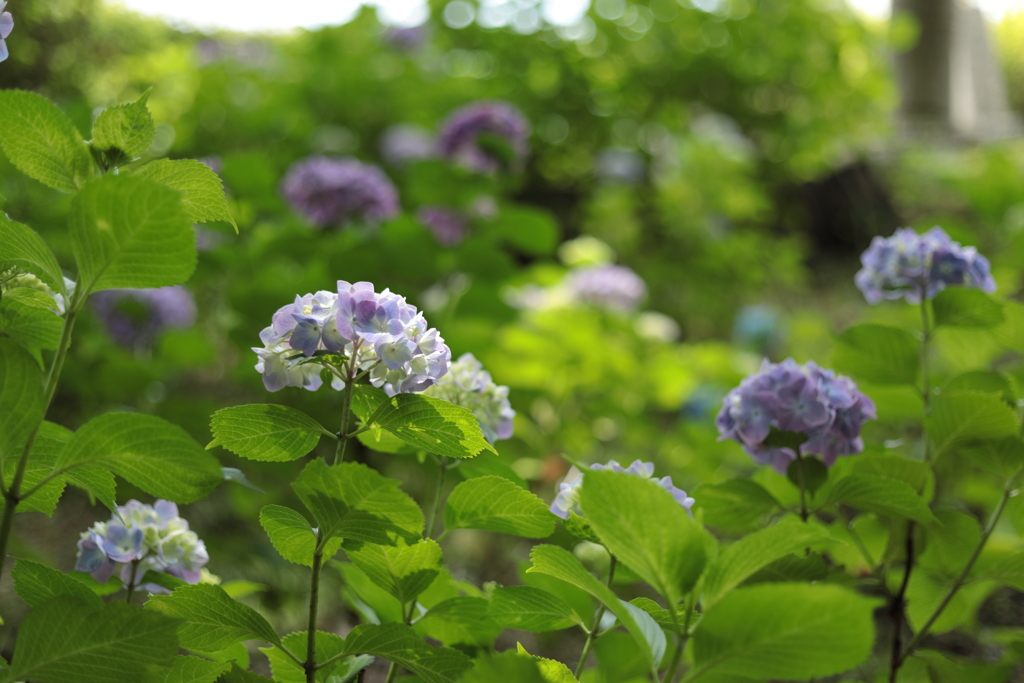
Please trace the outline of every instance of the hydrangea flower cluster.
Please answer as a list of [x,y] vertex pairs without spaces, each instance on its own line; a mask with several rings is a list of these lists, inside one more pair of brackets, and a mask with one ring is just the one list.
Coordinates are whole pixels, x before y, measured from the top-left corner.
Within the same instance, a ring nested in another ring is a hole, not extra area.
[[996,291],[996,284],[991,274],[988,260],[979,254],[974,247],[963,247],[953,240],[939,227],[935,227],[920,236],[911,228],[900,228],[889,238],[875,237],[870,246],[861,256],[862,268],[855,276],[856,284],[871,305],[883,300],[904,298],[908,303],[917,304],[921,302],[922,292],[928,300],[948,286],[962,286],[980,289],[988,294]]
[[[126,505],[117,507],[109,522],[98,522],[80,536],[75,570],[91,574],[98,582],[106,582],[119,567],[121,581],[135,583],[149,570],[171,574],[191,584],[200,582],[202,568],[209,559],[204,543],[189,527],[188,522],[179,516],[177,506],[172,502],[158,499],[153,507],[131,499]],[[132,562],[137,562],[138,572],[132,577]],[[152,592],[163,590],[156,586],[146,586]]]
[[[451,352],[435,328],[430,328],[422,314],[403,297],[386,290],[376,294],[373,283],[338,281],[338,293],[323,291],[296,297],[294,302],[279,309],[273,316],[272,324],[259,333],[265,348],[253,348],[260,360],[255,367],[263,376],[264,385],[270,391],[277,391],[287,386],[303,387],[314,392],[322,385],[320,364],[307,361],[319,351],[355,358],[355,366],[360,371],[369,371],[370,382],[390,395],[422,391],[446,374],[450,366]],[[331,385],[338,390],[344,388],[344,381],[336,376]]]
[[[42,292],[54,300],[55,304],[54,310],[63,315],[65,311],[65,301],[63,295],[56,292],[46,283],[33,274],[16,268],[0,271],[0,294],[18,288],[27,288]],[[69,295],[74,294],[75,282],[65,277],[64,281],[65,289]]]
[[0,0],[0,63],[9,57],[9,51],[6,45],[5,41],[12,31],[14,26],[13,16],[8,12],[4,11],[7,3]]
[[625,312],[635,310],[647,295],[647,288],[643,280],[633,271],[627,267],[613,264],[604,264],[575,269],[566,276],[565,282],[574,299],[603,308]]
[[437,397],[472,410],[489,442],[511,438],[513,431],[513,420],[515,413],[508,399],[509,387],[494,384],[491,376],[471,353],[466,353],[452,363],[448,373],[425,391],[425,395]]
[[380,142],[380,150],[382,158],[389,164],[395,166],[403,166],[409,162],[436,158],[438,154],[437,142],[431,133],[418,126],[410,124],[396,124],[385,130]]
[[294,163],[281,182],[282,193],[291,206],[313,224],[322,228],[345,222],[359,220],[376,223],[392,218],[399,212],[398,194],[392,182],[378,167],[349,158],[335,158],[313,156]]
[[115,289],[98,292],[91,299],[97,315],[112,338],[120,345],[127,348],[144,348],[153,344],[161,332],[170,328],[187,328],[195,323],[197,312],[194,298],[187,288],[177,285],[154,289]]
[[502,141],[510,147],[512,155],[508,165],[514,168],[521,166],[529,152],[528,138],[530,131],[530,124],[517,107],[505,101],[478,101],[455,110],[442,125],[439,145],[441,153],[444,157],[475,171],[494,173],[503,166],[502,159],[480,145],[482,136],[491,136]]
[[431,231],[437,242],[444,246],[449,247],[455,246],[462,242],[469,230],[469,224],[466,215],[461,212],[440,206],[423,206],[417,212],[417,219]]
[[757,463],[770,465],[780,473],[785,474],[789,464],[798,457],[792,448],[769,446],[764,443],[772,429],[805,434],[809,438],[799,447],[802,455],[820,455],[825,465],[831,467],[839,456],[860,453],[864,447],[860,432],[865,421],[877,418],[875,405],[849,378],[821,368],[811,361],[802,366],[790,359],[774,365],[765,360],[759,373],[746,378],[726,395],[716,421],[720,434],[719,440],[734,438]]
[[[606,464],[595,463],[590,466],[590,470],[609,470],[632,475],[645,479],[651,479],[671,494],[676,501],[692,516],[692,510],[695,500],[684,491],[674,486],[671,477],[653,478],[655,464],[637,459],[626,469],[613,460]],[[571,511],[580,516],[581,512],[578,503],[579,491],[584,477],[580,474],[568,482],[562,482],[559,486],[559,492],[550,507],[551,512],[562,519],[568,519]]]
[[421,47],[429,40],[431,33],[429,25],[425,24],[408,27],[393,27],[387,30],[384,34],[384,40],[391,46],[398,50],[405,51],[412,51]]

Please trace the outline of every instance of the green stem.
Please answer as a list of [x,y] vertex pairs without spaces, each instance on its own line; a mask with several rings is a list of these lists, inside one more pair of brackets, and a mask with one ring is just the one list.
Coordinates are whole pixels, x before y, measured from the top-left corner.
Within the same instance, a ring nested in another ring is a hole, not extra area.
[[307,636],[307,648],[306,659],[303,665],[306,676],[306,683],[315,683],[315,673],[317,669],[316,660],[316,632],[318,605],[320,577],[323,555],[323,550],[320,544],[320,533],[318,529],[317,536],[317,544],[314,552],[311,581]]
[[428,518],[424,538],[431,538],[433,534],[436,519],[439,511],[448,465],[448,458],[445,456],[440,456],[440,465],[436,488],[430,514]]
[[799,482],[801,515],[802,521],[807,522],[808,518],[808,512],[806,502],[806,489],[804,467],[804,462],[799,447],[795,448],[798,465],[798,478]]
[[[5,502],[3,516],[0,520],[0,577],[3,577],[3,568],[17,505],[28,496],[22,495],[21,488],[30,454],[39,430],[51,404],[68,350],[69,350],[74,324],[77,317],[80,300],[77,296],[68,303],[61,335],[53,362],[51,366],[44,392],[43,407],[40,420],[29,434],[21,454],[11,485],[2,491]],[[0,483],[5,478],[0,475]]]
[[670,604],[669,607],[670,614],[677,631],[677,642],[676,647],[662,683],[672,683],[681,660],[682,655],[688,638],[689,627],[694,609],[695,594],[692,590],[687,599],[687,609],[683,627],[680,633],[679,628],[678,619],[675,606]]
[[342,398],[342,416],[341,423],[338,434],[338,441],[333,462],[331,464],[337,464],[343,462],[348,441],[352,435],[348,434],[348,427],[352,397],[355,372],[355,356],[358,349],[355,349],[349,362],[348,372],[348,376]]
[[[600,604],[596,612],[587,636],[583,651],[574,675],[577,680],[582,676],[586,662],[598,636],[598,629],[606,608],[604,604]],[[613,555],[611,555],[610,565],[606,585],[611,588],[617,563],[617,558]]]
[[[930,323],[926,298],[922,290],[921,295],[922,335],[922,342],[920,346],[920,361],[922,377],[922,389],[923,413],[925,420],[930,412],[931,404],[930,370],[929,361],[929,350],[932,332]],[[923,430],[924,436],[924,449],[925,461],[931,463],[930,443],[925,426]]]
[[126,603],[130,605],[136,586],[136,576],[140,560],[136,559],[131,562],[131,573],[127,588]]

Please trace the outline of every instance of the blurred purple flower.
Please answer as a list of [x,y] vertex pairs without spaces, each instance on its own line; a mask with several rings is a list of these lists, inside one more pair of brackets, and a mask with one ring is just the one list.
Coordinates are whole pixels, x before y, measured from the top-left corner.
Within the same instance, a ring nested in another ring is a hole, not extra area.
[[647,288],[643,280],[633,271],[627,267],[610,264],[601,264],[572,270],[565,278],[565,282],[572,296],[580,301],[600,307],[624,312],[633,310],[646,298]]
[[437,142],[434,136],[421,127],[411,124],[396,124],[386,129],[382,136],[380,144],[380,153],[385,162],[394,166],[402,166],[409,162],[436,158],[438,155]]
[[469,224],[466,216],[458,211],[438,206],[423,206],[417,212],[417,220],[428,228],[440,244],[447,247],[455,246],[462,242],[469,230]]
[[[696,500],[688,495],[685,491],[674,486],[671,477],[667,476],[659,479],[653,477],[655,464],[637,459],[628,468],[624,468],[613,460],[606,464],[595,463],[590,466],[590,470],[610,470],[635,476],[645,479],[651,479],[671,494],[676,501],[692,516],[692,508]],[[550,507],[550,512],[563,519],[568,519],[571,512],[582,515],[578,505],[579,489],[583,482],[583,475],[579,474],[569,482],[562,482],[559,486],[559,492]]]
[[409,27],[390,27],[384,32],[383,37],[386,43],[399,50],[406,51],[413,51],[424,45],[429,39],[431,35],[430,25],[426,24]]
[[398,193],[389,178],[376,166],[363,163],[351,158],[332,158],[313,155],[292,165],[281,184],[282,193],[291,206],[317,227],[326,227],[350,221],[362,221],[377,223],[394,217],[399,211]]
[[863,423],[877,417],[874,402],[860,391],[852,380],[809,362],[801,366],[791,359],[772,365],[766,359],[758,373],[746,378],[726,395],[716,421],[720,435],[719,440],[734,438],[757,463],[770,465],[782,474],[786,473],[789,463],[796,459],[796,453],[789,447],[768,446],[764,443],[772,429],[803,434],[808,438],[799,448],[802,455],[820,455],[825,465],[831,467],[839,456],[859,453],[865,448],[860,433]]
[[440,151],[444,157],[475,171],[492,173],[506,167],[516,170],[521,168],[529,151],[528,139],[530,132],[530,125],[519,109],[509,103],[501,101],[478,101],[455,110],[443,124],[440,136]]
[[11,13],[4,11],[7,3],[0,0],[0,63],[8,58],[9,52],[5,40],[10,34],[14,26],[14,21]]
[[961,286],[980,289],[988,294],[996,291],[996,284],[991,274],[988,260],[979,254],[975,247],[963,247],[954,241],[939,227],[935,227],[920,236],[911,228],[899,228],[890,238],[874,237],[870,247],[861,256],[862,268],[855,276],[856,284],[871,305],[886,299],[903,299],[912,304],[920,303],[923,294],[926,299],[931,299],[947,286]]
[[119,344],[127,348],[143,348],[151,345],[163,330],[170,328],[187,328],[195,323],[197,312],[193,295],[184,287],[179,285],[153,289],[115,289],[98,292],[91,299],[97,315],[112,338]]

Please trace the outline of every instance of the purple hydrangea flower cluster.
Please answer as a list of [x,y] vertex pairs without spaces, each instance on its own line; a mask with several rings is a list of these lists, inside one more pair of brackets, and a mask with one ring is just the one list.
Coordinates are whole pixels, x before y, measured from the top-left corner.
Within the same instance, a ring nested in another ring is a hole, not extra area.
[[991,274],[988,260],[979,254],[975,247],[963,247],[953,240],[939,227],[935,227],[920,236],[911,228],[900,228],[889,238],[875,237],[870,246],[861,256],[862,268],[855,276],[856,284],[871,305],[886,299],[903,299],[912,304],[920,303],[922,295],[929,300],[947,286],[961,286],[980,289],[988,294],[996,291],[996,284]]
[[442,125],[440,140],[440,151],[444,157],[475,171],[492,173],[502,168],[504,161],[480,145],[482,136],[491,136],[504,142],[511,149],[512,160],[505,160],[513,168],[520,168],[529,152],[528,138],[530,133],[530,125],[519,109],[509,103],[501,101],[478,101],[455,110]]
[[469,230],[469,224],[467,216],[461,212],[441,206],[423,206],[417,212],[417,219],[431,231],[437,242],[444,246],[449,247],[455,246],[462,242]]
[[[136,583],[149,570],[167,573],[193,584],[200,581],[202,568],[209,560],[205,545],[189,527],[188,522],[178,516],[177,506],[172,502],[158,499],[153,507],[131,499],[126,505],[117,507],[116,512],[108,522],[98,522],[82,534],[78,544],[76,571],[90,573],[97,581],[106,582],[119,566],[121,581]],[[132,576],[132,562],[137,562],[137,574]],[[164,589],[154,586],[146,586],[153,593]]]
[[513,431],[513,419],[516,413],[512,408],[508,399],[509,387],[496,385],[488,371],[484,370],[481,363],[470,353],[466,353],[452,363],[448,373],[425,391],[425,395],[433,396],[470,409],[476,417],[486,437],[492,444],[496,441],[511,438]]
[[[263,375],[264,385],[270,391],[277,391],[287,386],[301,386],[313,392],[322,386],[320,372],[324,366],[310,360],[319,350],[355,358],[355,366],[360,372],[368,370],[371,383],[391,395],[422,391],[446,374],[450,366],[451,352],[435,328],[430,328],[422,314],[402,297],[386,289],[377,294],[372,283],[338,281],[338,293],[324,291],[297,297],[293,303],[283,307],[274,314],[271,325],[259,333],[265,348],[253,348],[259,357],[256,369]],[[336,376],[331,385],[338,390],[344,388],[344,381]]]
[[187,328],[195,323],[197,312],[194,298],[187,288],[178,285],[154,289],[117,289],[101,291],[92,297],[92,303],[99,318],[110,335],[117,343],[127,348],[144,348],[153,344],[161,332],[169,328]]
[[335,158],[313,156],[294,163],[283,179],[281,187],[282,193],[291,206],[313,224],[321,228],[352,221],[380,222],[394,217],[399,211],[398,194],[392,182],[378,167],[349,158]]
[[643,280],[633,271],[627,267],[611,264],[602,264],[575,269],[566,276],[565,282],[572,296],[577,300],[603,308],[625,312],[634,310],[646,298],[647,288]]
[[421,127],[411,124],[396,124],[386,129],[380,141],[380,153],[385,162],[391,165],[401,167],[410,162],[436,158],[438,154],[437,142],[433,135]]
[[[655,464],[637,459],[628,468],[624,468],[614,460],[606,464],[595,463],[589,467],[593,470],[609,470],[632,475],[645,479],[652,479],[672,495],[675,500],[692,516],[692,510],[695,500],[684,491],[674,486],[671,477],[667,476],[659,479],[653,477]],[[569,482],[564,482],[559,485],[559,492],[550,507],[551,512],[562,519],[568,519],[571,512],[581,516],[581,511],[578,505],[579,489],[583,482],[583,475],[579,474]]]
[[859,453],[865,448],[860,433],[863,423],[877,417],[874,402],[860,391],[852,380],[809,362],[802,366],[790,359],[774,365],[765,360],[759,373],[746,378],[726,395],[716,421],[722,439],[735,439],[756,462],[770,465],[783,475],[797,455],[791,448],[769,446],[764,443],[772,429],[805,434],[809,438],[799,447],[802,455],[820,455],[825,465],[831,467],[839,456]]
[[0,63],[9,57],[9,51],[6,45],[5,41],[12,31],[14,26],[14,21],[11,13],[4,11],[7,2],[0,0]]
[[405,51],[413,51],[423,46],[431,38],[431,32],[429,24],[420,24],[420,25],[408,27],[392,27],[385,31],[383,37],[386,43],[398,50]]

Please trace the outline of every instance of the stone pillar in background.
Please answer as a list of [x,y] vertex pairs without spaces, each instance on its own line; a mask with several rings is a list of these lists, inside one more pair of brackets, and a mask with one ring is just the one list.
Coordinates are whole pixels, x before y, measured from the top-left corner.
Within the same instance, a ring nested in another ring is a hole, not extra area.
[[915,139],[945,139],[967,142],[1000,139],[1021,135],[1024,130],[1017,116],[1010,110],[1003,73],[991,45],[987,26],[980,10],[956,0],[893,0],[893,15],[904,12],[914,17],[920,28],[919,40],[912,49],[895,55],[895,68],[901,96],[899,127],[903,136]]

